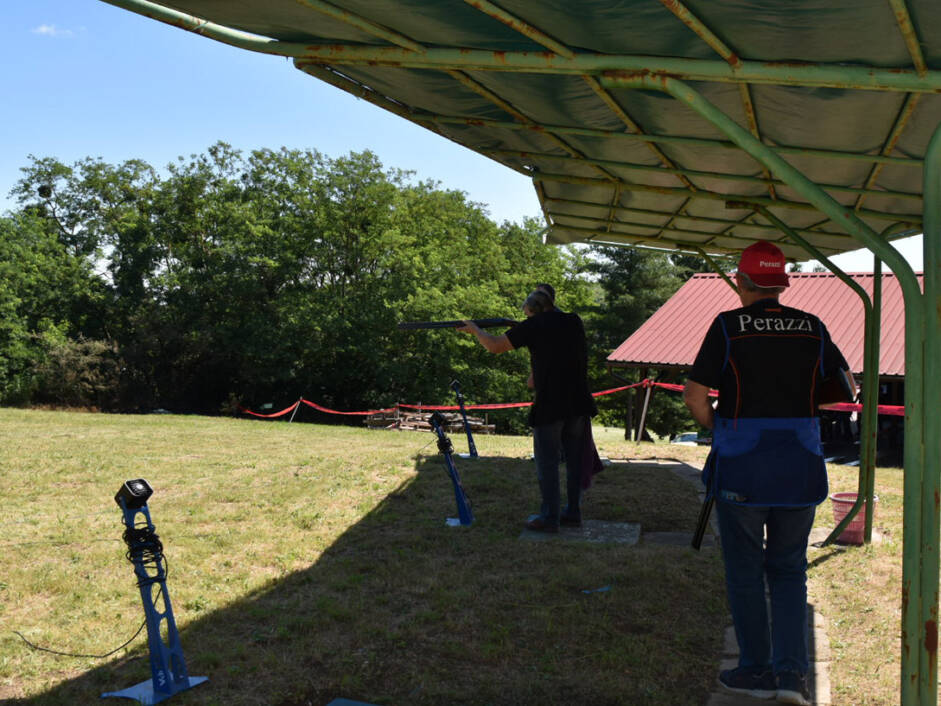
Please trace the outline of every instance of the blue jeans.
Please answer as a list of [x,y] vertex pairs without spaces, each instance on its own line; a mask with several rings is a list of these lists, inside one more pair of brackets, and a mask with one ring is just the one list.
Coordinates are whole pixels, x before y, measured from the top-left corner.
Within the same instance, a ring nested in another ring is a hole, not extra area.
[[[728,599],[740,652],[739,667],[772,667],[775,674],[788,671],[804,675],[808,672],[806,567],[806,552],[809,534],[814,520],[816,506],[791,508],[783,507],[743,506],[724,501],[719,497],[716,506],[726,577]],[[770,592],[771,618],[770,626],[765,595],[765,578]],[[762,542],[767,527],[767,543]]]
[[588,416],[575,416],[547,424],[533,427],[534,449],[538,479],[542,500],[540,515],[548,525],[558,525],[560,516],[560,497],[559,476],[560,452],[564,450],[566,462],[566,476],[568,505],[566,509],[567,516],[580,519],[581,473],[581,462]]

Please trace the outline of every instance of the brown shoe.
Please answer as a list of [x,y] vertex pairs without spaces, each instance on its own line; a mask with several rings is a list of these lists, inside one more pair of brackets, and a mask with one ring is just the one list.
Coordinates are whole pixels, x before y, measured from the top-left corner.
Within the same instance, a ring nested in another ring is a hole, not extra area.
[[559,533],[559,526],[547,523],[543,518],[538,516],[526,522],[525,526],[528,530],[547,533]]

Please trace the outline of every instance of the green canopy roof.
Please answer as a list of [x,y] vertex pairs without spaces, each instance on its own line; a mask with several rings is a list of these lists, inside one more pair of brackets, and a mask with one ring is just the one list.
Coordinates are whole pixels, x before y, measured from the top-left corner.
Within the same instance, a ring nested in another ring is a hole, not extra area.
[[161,6],[139,0],[105,0],[236,46],[292,57],[297,68],[374,103],[531,177],[549,226],[548,241],[608,243],[711,253],[736,252],[757,239],[777,240],[790,258],[806,259],[806,254],[755,208],[764,208],[828,255],[861,247],[848,231],[738,147],[709,120],[651,82],[665,77],[682,82],[818,185],[877,233],[897,223],[894,234],[920,232],[923,156],[941,112],[941,33],[941,3],[929,0],[871,0],[837,3],[820,0],[689,0],[685,5],[675,0],[501,0],[498,6],[485,0],[339,0],[329,3],[318,0],[176,0]]

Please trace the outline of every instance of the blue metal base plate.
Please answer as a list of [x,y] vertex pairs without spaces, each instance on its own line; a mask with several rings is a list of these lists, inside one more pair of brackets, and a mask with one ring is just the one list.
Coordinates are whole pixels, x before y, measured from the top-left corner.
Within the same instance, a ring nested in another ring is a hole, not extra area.
[[375,705],[364,702],[354,701],[343,698],[337,698],[330,702],[327,706],[377,706]]
[[126,698],[134,700],[145,706],[149,706],[168,699],[175,694],[198,685],[208,680],[208,677],[196,676],[191,676],[188,678],[189,686],[177,689],[173,694],[159,693],[155,693],[153,687],[153,680],[148,680],[120,691],[103,693],[100,698],[118,697],[116,698]]

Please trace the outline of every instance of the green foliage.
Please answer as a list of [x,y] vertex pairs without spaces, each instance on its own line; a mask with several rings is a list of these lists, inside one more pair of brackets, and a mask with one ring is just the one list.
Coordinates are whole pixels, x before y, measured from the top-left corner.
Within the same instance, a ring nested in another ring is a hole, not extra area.
[[[605,378],[605,358],[649,318],[679,287],[684,279],[689,276],[688,263],[682,260],[678,264],[666,253],[611,247],[606,247],[595,250],[597,257],[587,265],[601,291],[601,305],[596,308],[588,326],[591,337],[589,348],[594,355],[595,389],[610,385],[610,378]],[[662,435],[669,434],[686,427],[691,421],[677,394],[661,392],[652,395],[646,423],[651,430]],[[600,423],[623,426],[626,416],[626,405],[632,402],[632,395],[620,394],[598,399]],[[641,378],[641,371],[619,369],[617,373],[629,382],[638,382]],[[634,394],[643,394],[642,390]]]
[[[583,304],[590,300],[576,253],[542,246],[536,220],[498,225],[463,194],[413,179],[409,173],[385,169],[369,151],[330,160],[315,151],[259,150],[246,155],[220,142],[202,154],[171,163],[164,178],[136,159],[116,166],[89,159],[67,166],[52,159],[33,160],[15,191],[23,210],[73,263],[102,274],[91,282],[109,303],[92,326],[67,326],[62,335],[114,342],[124,370],[116,406],[213,412],[238,404],[285,403],[301,395],[338,409],[363,409],[399,401],[451,402],[450,380],[460,379],[469,401],[525,400],[528,362],[524,355],[490,356],[468,336],[451,331],[398,332],[395,324],[404,320],[495,316],[518,317],[524,296],[540,281],[557,282],[565,302]],[[74,393],[46,384],[42,396],[75,399]],[[62,348],[58,341],[57,360],[84,356],[77,347]],[[25,323],[18,330],[28,340],[37,326]],[[38,357],[32,348],[19,354],[27,362]],[[520,428],[520,418],[505,423]],[[10,352],[18,340],[11,332]]]
[[50,342],[43,360],[35,366],[37,383],[33,398],[37,402],[87,408],[112,409],[116,406],[121,386],[120,373],[121,366],[114,343],[105,341],[64,339]]
[[[469,403],[528,400],[529,359],[523,352],[493,357],[468,336],[451,330],[398,331],[399,321],[491,317],[521,318],[520,304],[539,281],[556,286],[560,308],[582,314],[590,336],[592,389],[612,386],[604,359],[678,288],[698,264],[691,258],[613,248],[596,250],[545,247],[537,220],[498,224],[464,194],[383,166],[369,151],[331,159],[313,150],[259,150],[246,154],[219,142],[204,153],[176,160],[161,174],[139,159],[113,165],[89,158],[68,166],[52,158],[33,159],[14,191],[21,209],[3,222],[0,267],[12,272],[0,281],[0,401],[37,401],[126,409],[160,408],[211,413],[267,403],[286,406],[300,395],[341,411],[383,407],[396,402],[452,403],[449,381],[459,379]],[[676,395],[657,395],[648,419],[655,431],[673,431],[689,420]],[[622,425],[627,394],[600,400],[603,422]],[[525,431],[525,412],[504,412],[494,418],[501,431]]]
[[26,210],[11,217],[0,218],[0,402],[19,403],[30,400],[41,380],[40,370],[49,348],[71,336],[99,330],[100,312],[104,292],[100,282],[93,274],[89,263],[70,252],[48,220],[32,211]]

